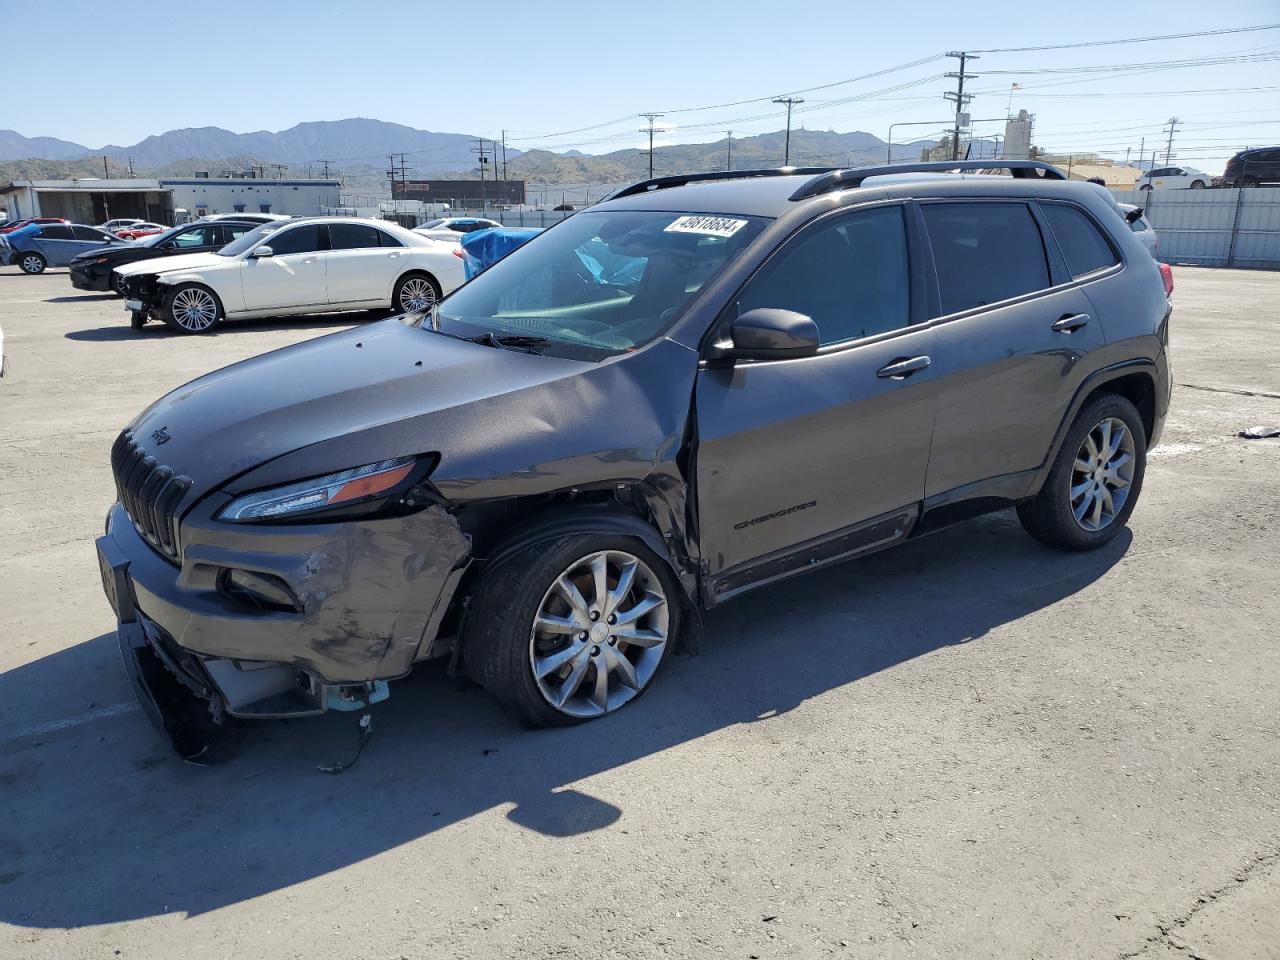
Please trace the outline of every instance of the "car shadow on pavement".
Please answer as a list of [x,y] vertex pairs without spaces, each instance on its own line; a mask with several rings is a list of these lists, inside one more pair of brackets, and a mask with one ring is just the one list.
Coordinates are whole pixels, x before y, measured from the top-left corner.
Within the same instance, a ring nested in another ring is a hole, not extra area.
[[52,303],[71,303],[89,301],[102,301],[114,299],[119,299],[114,293],[106,292],[90,293],[78,295],[62,296],[46,298],[45,302]]
[[68,332],[64,335],[66,339],[81,342],[100,342],[172,337],[189,337],[194,341],[242,333],[299,330],[339,330],[388,318],[388,311],[359,311],[290,317],[228,321],[211,332],[194,335],[180,333],[159,322],[148,323],[142,330],[134,330],[129,326],[127,318],[122,318],[119,324]]
[[[490,809],[511,805],[507,823],[558,839],[608,827],[626,817],[626,808],[591,795],[583,780],[738,725],[765,723],[817,696],[943,648],[970,643],[1089,587],[1123,557],[1132,539],[1127,528],[1107,547],[1089,554],[1056,553],[1030,540],[1007,511],[744,597],[705,615],[705,637],[695,655],[675,658],[647,697],[612,717],[574,728],[528,732],[515,727],[481,689],[451,686],[437,662],[392,686],[392,698],[374,710],[374,732],[358,763],[338,777],[320,773],[317,765],[351,757],[358,741],[354,714],[238,725],[228,734],[233,757],[221,765],[198,769],[179,762],[130,702],[112,633],[0,674],[0,776],[0,921],[29,927],[68,928],[176,913],[199,914],[288,887],[376,856]],[[91,704],[115,706],[101,719],[52,729]]]

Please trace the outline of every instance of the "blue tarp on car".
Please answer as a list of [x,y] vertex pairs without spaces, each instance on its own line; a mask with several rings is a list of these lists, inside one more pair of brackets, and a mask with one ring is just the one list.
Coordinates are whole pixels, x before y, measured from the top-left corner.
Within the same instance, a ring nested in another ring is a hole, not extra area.
[[465,235],[461,238],[465,275],[468,281],[540,232],[542,228],[503,228],[482,229]]

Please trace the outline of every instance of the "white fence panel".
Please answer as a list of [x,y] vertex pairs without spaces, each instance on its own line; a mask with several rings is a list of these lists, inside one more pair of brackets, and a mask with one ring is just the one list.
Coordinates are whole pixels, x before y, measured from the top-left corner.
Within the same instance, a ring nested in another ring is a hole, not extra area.
[[1116,200],[1141,206],[1159,236],[1159,256],[1162,261],[1196,265],[1280,269],[1280,188],[1263,187],[1243,189],[1161,190],[1117,192]]

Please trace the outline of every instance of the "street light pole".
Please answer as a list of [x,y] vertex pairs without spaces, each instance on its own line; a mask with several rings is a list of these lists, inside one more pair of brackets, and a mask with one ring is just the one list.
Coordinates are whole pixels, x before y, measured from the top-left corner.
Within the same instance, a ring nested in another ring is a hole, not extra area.
[[784,167],[789,166],[789,143],[792,107],[796,104],[801,104],[805,102],[802,98],[787,96],[789,97],[780,97],[772,99],[772,103],[785,104],[787,109],[786,131],[784,151]]
[[726,131],[727,137],[727,154],[726,171],[732,171],[732,130]]

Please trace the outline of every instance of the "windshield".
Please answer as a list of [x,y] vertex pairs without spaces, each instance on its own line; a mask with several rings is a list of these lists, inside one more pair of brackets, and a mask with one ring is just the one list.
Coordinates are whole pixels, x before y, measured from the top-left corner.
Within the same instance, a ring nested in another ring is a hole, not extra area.
[[240,255],[252,247],[268,235],[284,225],[287,221],[270,221],[250,230],[217,251],[217,255],[221,256],[232,257]]
[[767,221],[759,217],[700,215],[643,211],[589,211],[578,214],[538,236],[472,280],[440,304],[437,317],[441,331],[468,338],[482,335],[534,337],[546,340],[536,346],[538,352],[596,360],[640,347],[665,331],[697,293],[761,231]]
[[152,247],[178,234],[184,228],[180,227],[176,227],[157,234],[149,235],[138,239],[135,243],[139,246],[146,247]]
[[446,223],[445,219],[439,218],[431,220],[424,223],[416,229],[434,229],[439,227]]

